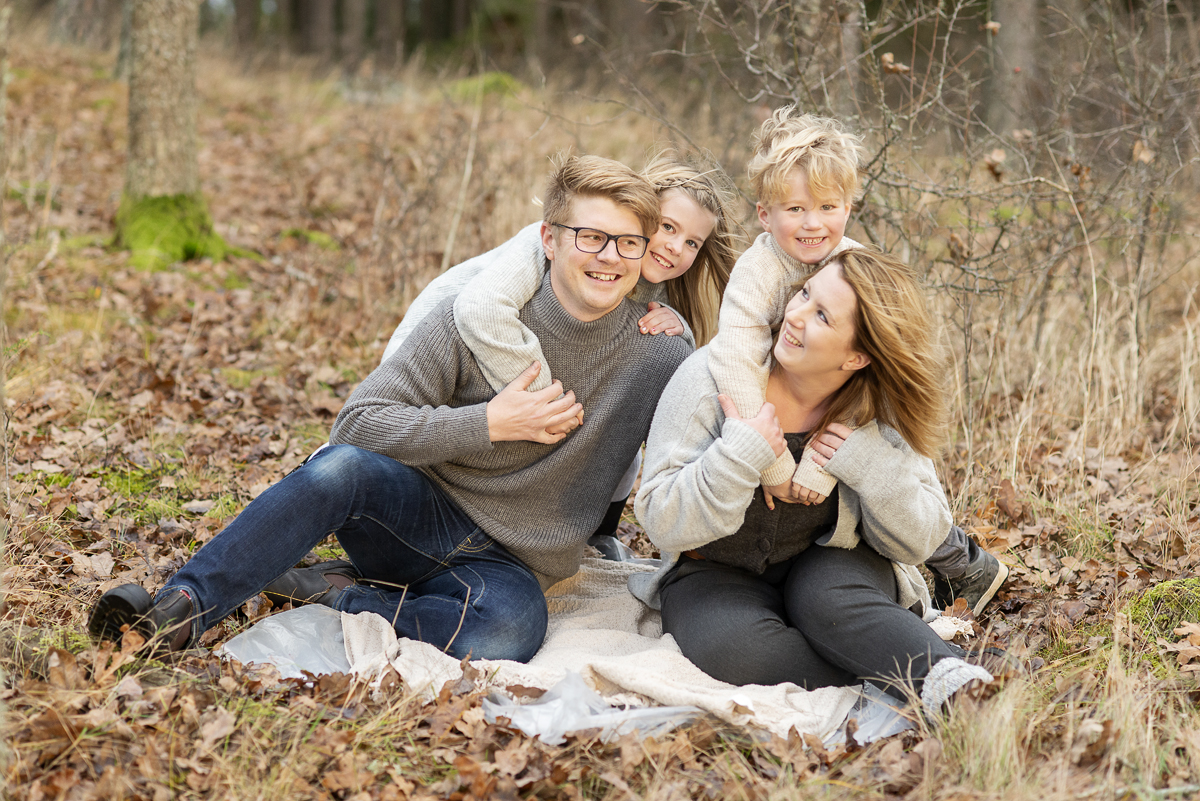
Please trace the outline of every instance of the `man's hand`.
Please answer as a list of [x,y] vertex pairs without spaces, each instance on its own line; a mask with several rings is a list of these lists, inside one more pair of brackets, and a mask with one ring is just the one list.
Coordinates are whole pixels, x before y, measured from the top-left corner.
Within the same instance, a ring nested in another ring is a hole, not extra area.
[[535,362],[487,403],[487,420],[491,442],[520,440],[551,444],[559,442],[582,421],[583,405],[576,403],[573,391],[563,394],[561,382],[556,379],[550,386],[533,393],[526,390],[540,372],[540,362]]
[[649,312],[638,321],[640,333],[653,335],[661,332],[671,336],[682,334],[685,329],[678,315],[671,309],[653,301],[648,304]]
[[751,419],[741,418],[733,401],[723,394],[718,394],[718,400],[725,415],[726,419],[741,420],[751,427],[761,435],[772,449],[776,457],[780,456],[787,446],[781,427],[775,413],[775,406],[771,403],[764,403],[756,417]]

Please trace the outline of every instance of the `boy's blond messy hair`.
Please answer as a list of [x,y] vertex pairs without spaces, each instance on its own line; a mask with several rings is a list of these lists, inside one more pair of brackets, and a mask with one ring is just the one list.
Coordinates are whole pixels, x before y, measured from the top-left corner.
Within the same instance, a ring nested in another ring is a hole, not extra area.
[[811,193],[819,199],[844,198],[847,203],[858,199],[859,187],[858,167],[863,151],[860,137],[845,130],[837,120],[808,114],[796,114],[796,106],[788,105],[778,109],[760,127],[753,140],[754,154],[746,169],[759,203],[768,204],[782,200],[787,191],[787,180],[793,169],[800,169],[804,174]]
[[660,220],[658,192],[645,178],[619,162],[598,156],[560,155],[557,160],[556,168],[549,178],[543,208],[543,219],[548,223],[570,223],[573,207],[573,200],[576,196],[603,197],[630,211],[638,218],[644,235],[649,236],[657,229]]

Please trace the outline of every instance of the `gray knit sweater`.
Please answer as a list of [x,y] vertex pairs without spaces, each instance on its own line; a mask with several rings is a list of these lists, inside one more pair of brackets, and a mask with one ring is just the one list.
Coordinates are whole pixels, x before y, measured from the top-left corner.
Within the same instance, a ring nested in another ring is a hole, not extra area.
[[[726,420],[717,399],[718,389],[710,368],[710,353],[707,345],[688,358],[663,391],[647,442],[643,478],[634,508],[650,539],[662,551],[663,565],[659,572],[630,577],[630,591],[653,608],[659,608],[658,585],[679,554],[732,534],[740,528],[763,469],[776,460],[768,441],[742,420]],[[925,611],[931,608],[927,585],[913,566],[923,563],[945,538],[952,522],[949,506],[932,461],[914,452],[893,429],[872,422],[854,431],[825,466],[839,481],[837,525],[831,533],[816,541],[819,546],[855,548],[861,539],[894,564],[902,607],[921,602]]]
[[576,573],[585,541],[600,522],[618,482],[646,436],[661,389],[692,349],[681,337],[641,336],[635,323],[643,312],[629,299],[599,320],[583,323],[566,312],[558,302],[547,275],[533,298],[520,312],[520,320],[539,340],[549,368],[572,390],[585,409],[585,423],[556,446],[530,442],[490,442],[485,407],[495,394],[454,324],[451,299],[434,309],[392,355],[354,391],[333,425],[330,442],[347,443],[382,453],[422,470],[483,529],[529,566],[545,586]]

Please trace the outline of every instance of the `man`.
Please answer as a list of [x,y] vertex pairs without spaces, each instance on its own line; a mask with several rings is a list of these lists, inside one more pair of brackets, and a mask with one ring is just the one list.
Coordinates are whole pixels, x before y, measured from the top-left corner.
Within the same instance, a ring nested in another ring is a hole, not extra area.
[[[614,490],[648,431],[659,393],[691,349],[681,338],[640,336],[636,322],[643,312],[625,297],[638,281],[641,251],[658,222],[658,199],[652,186],[622,164],[598,157],[571,157],[550,177],[541,240],[550,265],[540,290],[521,312],[521,320],[538,338],[556,383],[538,392],[525,391],[541,368],[536,363],[500,393],[494,392],[455,329],[451,300],[431,312],[399,349],[361,384],[337,417],[329,446],[260,496],[186,564],[152,600],[138,584],[107,591],[93,610],[89,627],[95,636],[116,639],[126,624],[159,638],[162,647],[178,651],[265,587],[271,597],[305,598],[350,613],[373,610],[391,621],[398,634],[434,644],[456,657],[529,660],[543,641],[548,618],[543,589],[577,571],[584,544],[606,511]],[[303,569],[288,569],[332,532],[353,562],[326,563]],[[571,426],[585,408],[587,421],[554,445],[545,432]]]

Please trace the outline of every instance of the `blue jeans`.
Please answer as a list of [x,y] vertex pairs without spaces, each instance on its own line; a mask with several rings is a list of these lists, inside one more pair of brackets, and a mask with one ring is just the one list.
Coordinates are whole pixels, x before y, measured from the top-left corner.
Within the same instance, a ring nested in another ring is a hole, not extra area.
[[431,643],[457,658],[529,660],[545,637],[548,615],[544,594],[532,571],[480,528],[424,474],[381,454],[343,444],[325,449],[252,501],[233,522],[199,550],[162,590],[183,589],[191,595],[198,616],[193,624],[192,641],[294,565],[330,533],[335,534],[356,569],[376,586],[353,585],[341,593],[334,608],[348,613],[373,611],[391,622],[399,636]]

